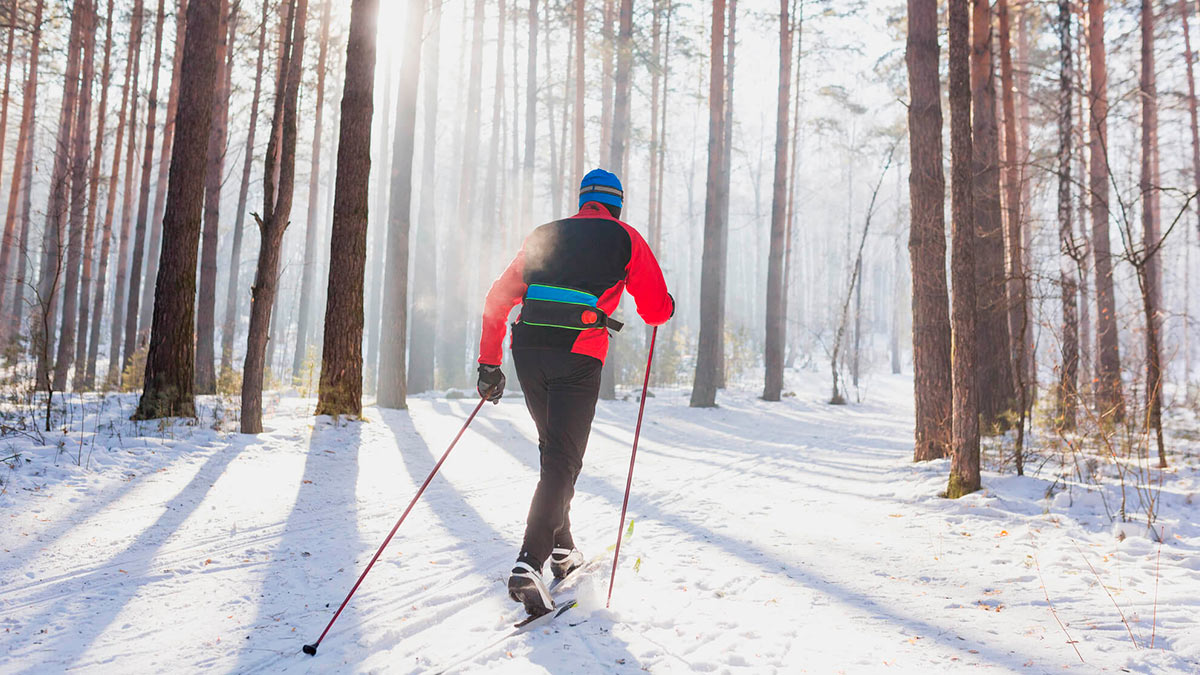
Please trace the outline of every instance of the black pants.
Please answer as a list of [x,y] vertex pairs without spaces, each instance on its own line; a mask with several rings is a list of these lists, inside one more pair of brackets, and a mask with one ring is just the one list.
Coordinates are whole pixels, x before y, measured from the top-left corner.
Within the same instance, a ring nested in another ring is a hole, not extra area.
[[573,548],[573,540],[570,532],[569,511],[575,483],[581,469],[599,392],[602,364],[594,357],[560,351],[533,349],[513,349],[513,361],[527,406],[539,433],[540,475],[527,518],[527,527],[519,559],[539,569],[554,547]]

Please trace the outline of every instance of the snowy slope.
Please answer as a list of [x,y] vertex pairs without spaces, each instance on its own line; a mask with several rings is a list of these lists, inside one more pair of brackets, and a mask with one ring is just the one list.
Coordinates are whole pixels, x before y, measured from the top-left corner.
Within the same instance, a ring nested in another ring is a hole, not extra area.
[[[718,410],[689,410],[684,391],[661,391],[649,401],[630,508],[634,529],[623,545],[612,610],[605,610],[609,556],[572,584],[582,604],[548,627],[491,646],[521,614],[505,597],[504,580],[519,543],[538,465],[533,426],[518,395],[484,409],[314,657],[298,651],[315,638],[471,408],[471,401],[416,397],[409,411],[368,409],[365,424],[312,418],[313,400],[287,396],[267,406],[267,432],[257,437],[234,434],[218,399],[208,399],[196,424],[128,423],[131,396],[74,399],[68,434],[8,435],[0,439],[0,457],[23,453],[2,469],[0,552],[0,672],[428,672],[458,662],[454,672],[851,672],[957,672],[968,666],[1002,672],[1200,672],[1200,519],[1192,502],[1200,483],[1194,458],[1163,477],[1161,517],[1167,540],[1161,548],[1136,526],[1118,543],[1097,495],[1080,488],[1046,497],[1050,478],[985,475],[985,490],[953,503],[942,499],[947,463],[911,464],[911,379],[890,376],[873,381],[867,403],[835,408],[822,403],[823,382],[794,374],[799,396],[768,405],[749,392],[724,392]],[[602,402],[572,509],[575,539],[587,557],[603,555],[615,538],[637,403]],[[1200,451],[1178,438],[1172,453]]]

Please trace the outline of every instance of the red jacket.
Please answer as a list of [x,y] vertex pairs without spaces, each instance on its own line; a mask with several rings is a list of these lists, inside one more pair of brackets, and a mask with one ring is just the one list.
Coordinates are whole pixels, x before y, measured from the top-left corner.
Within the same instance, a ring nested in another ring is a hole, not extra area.
[[[665,323],[674,313],[674,305],[656,258],[643,238],[634,228],[615,218],[600,204],[588,201],[574,217],[543,224],[527,237],[521,250],[491,287],[486,299],[482,322],[479,364],[499,365],[502,360],[502,345],[509,313],[523,298],[529,284],[544,284],[583,290],[598,297],[597,308],[609,315],[616,310],[623,291],[628,290],[636,302],[638,313],[647,324],[655,326]],[[555,349],[591,356],[603,362],[610,344],[608,330],[601,328],[578,330],[521,324],[515,322],[511,349]]]

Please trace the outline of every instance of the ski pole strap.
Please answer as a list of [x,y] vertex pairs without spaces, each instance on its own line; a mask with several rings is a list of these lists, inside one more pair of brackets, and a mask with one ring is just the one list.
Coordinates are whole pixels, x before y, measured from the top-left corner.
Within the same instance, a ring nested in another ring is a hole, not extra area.
[[577,289],[538,284],[530,284],[525,292],[519,323],[528,325],[576,330],[601,329],[606,328],[618,333],[623,327],[623,323],[610,317],[602,310],[598,308],[598,298],[593,294]]

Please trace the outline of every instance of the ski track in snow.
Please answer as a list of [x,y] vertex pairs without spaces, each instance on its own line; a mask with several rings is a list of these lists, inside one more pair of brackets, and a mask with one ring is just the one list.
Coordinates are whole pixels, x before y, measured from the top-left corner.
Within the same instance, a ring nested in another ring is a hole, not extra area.
[[[1195,437],[1172,439],[1177,468],[1164,475],[1159,526],[1167,528],[1156,575],[1159,546],[1137,525],[1122,526],[1128,537],[1118,543],[1098,493],[1079,487],[1045,497],[1054,478],[984,474],[984,491],[953,502],[935,496],[944,488],[947,460],[913,465],[911,378],[886,376],[873,379],[866,403],[834,408],[823,403],[823,381],[810,375],[797,378],[798,396],[768,405],[748,391],[723,391],[718,409],[690,409],[683,390],[661,390],[648,403],[629,509],[634,531],[624,540],[611,611],[604,604],[637,407],[635,400],[601,402],[571,513],[576,542],[593,562],[558,594],[581,602],[553,623],[491,646],[523,613],[506,598],[505,583],[537,476],[536,433],[518,394],[485,406],[313,658],[299,651],[317,636],[473,406],[469,400],[414,396],[407,412],[368,407],[364,424],[311,417],[314,400],[287,396],[267,402],[267,431],[256,437],[227,431],[217,398],[205,398],[198,423],[129,423],[132,396],[70,397],[69,433],[0,438],[0,456],[22,452],[0,495],[0,673],[80,672],[433,672],[454,663],[453,673],[950,672],[967,668],[1006,672],[1200,673],[1200,521],[1192,504],[1200,482]],[[1085,662],[1081,663],[1052,611],[1061,619]],[[90,452],[90,469],[73,463]]]

